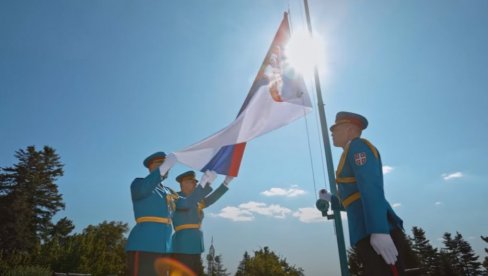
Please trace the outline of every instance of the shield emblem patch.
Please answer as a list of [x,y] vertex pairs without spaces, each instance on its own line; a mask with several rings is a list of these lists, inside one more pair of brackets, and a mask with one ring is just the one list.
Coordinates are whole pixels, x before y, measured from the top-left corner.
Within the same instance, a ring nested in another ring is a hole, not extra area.
[[366,164],[367,160],[365,151],[360,153],[355,153],[354,156],[355,161],[356,165],[361,166],[365,164]]

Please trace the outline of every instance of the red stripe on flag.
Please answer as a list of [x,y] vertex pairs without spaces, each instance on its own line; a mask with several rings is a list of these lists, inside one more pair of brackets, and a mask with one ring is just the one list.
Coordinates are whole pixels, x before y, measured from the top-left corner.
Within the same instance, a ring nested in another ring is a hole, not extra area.
[[229,170],[229,176],[237,176],[238,174],[243,155],[245,149],[246,143],[240,143],[234,145],[234,148],[231,160],[231,162]]

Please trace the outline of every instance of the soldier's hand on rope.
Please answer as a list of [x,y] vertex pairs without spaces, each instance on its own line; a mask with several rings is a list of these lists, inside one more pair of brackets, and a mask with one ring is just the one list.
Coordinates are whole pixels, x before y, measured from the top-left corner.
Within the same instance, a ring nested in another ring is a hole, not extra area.
[[319,192],[319,198],[330,202],[331,200],[331,194],[325,189],[321,189]]
[[321,189],[319,192],[319,198],[326,201],[330,202],[332,210],[341,210],[341,204],[338,197],[329,193],[326,189]]

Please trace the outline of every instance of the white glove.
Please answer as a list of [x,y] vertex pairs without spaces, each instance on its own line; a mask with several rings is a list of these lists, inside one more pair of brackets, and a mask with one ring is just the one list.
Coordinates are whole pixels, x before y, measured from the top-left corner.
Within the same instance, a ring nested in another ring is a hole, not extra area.
[[164,161],[159,168],[161,177],[162,176],[165,176],[168,171],[172,168],[177,161],[177,159],[174,153],[170,153],[170,154],[166,156]]
[[370,239],[370,243],[373,248],[377,254],[382,256],[386,263],[390,265],[394,265],[397,260],[398,252],[392,239],[389,234],[377,233],[372,233]]
[[319,198],[330,202],[331,200],[331,194],[325,189],[321,189],[319,192]]
[[216,178],[217,177],[217,173],[214,171],[207,170],[203,176],[202,177],[199,184],[204,188],[207,184],[207,182],[209,186]]
[[233,176],[226,176],[223,183],[224,185],[228,186],[230,183],[234,178]]

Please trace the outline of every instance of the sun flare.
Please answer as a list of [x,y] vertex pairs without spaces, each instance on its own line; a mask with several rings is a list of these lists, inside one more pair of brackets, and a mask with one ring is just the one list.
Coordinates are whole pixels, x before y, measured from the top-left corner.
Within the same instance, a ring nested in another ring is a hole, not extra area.
[[308,76],[312,75],[315,67],[316,66],[322,67],[321,66],[324,62],[324,46],[321,39],[316,36],[312,38],[307,30],[301,30],[293,33],[291,37],[285,50],[290,65],[294,68],[300,73]]

